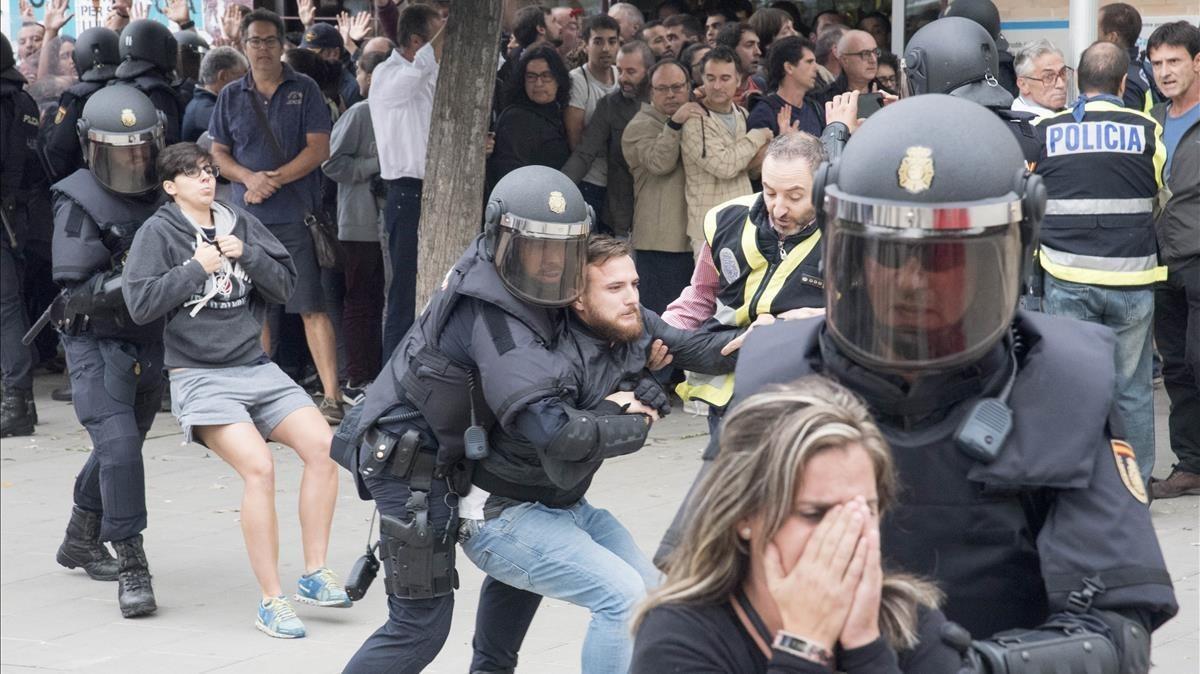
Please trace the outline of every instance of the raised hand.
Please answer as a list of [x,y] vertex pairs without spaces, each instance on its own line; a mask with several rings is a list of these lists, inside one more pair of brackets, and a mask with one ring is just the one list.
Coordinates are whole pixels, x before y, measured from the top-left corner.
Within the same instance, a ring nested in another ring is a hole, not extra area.
[[147,19],[149,15],[149,3],[142,0],[133,0],[130,9],[130,18],[133,20]]
[[369,12],[361,11],[348,21],[349,35],[350,40],[354,42],[360,42],[369,35],[371,24],[372,16]]
[[236,45],[240,43],[240,28],[241,16],[236,4],[230,2],[226,7],[221,21],[222,31],[225,37],[231,44]]
[[169,0],[164,15],[170,20],[178,24],[186,23],[190,17],[190,13],[188,5],[188,0]]
[[306,28],[311,26],[315,20],[316,10],[315,0],[298,0],[298,14],[303,26]]
[[799,131],[799,121],[792,122],[792,106],[785,103],[777,113],[777,122],[779,130],[778,135],[785,135],[791,133],[795,133]]
[[74,17],[74,13],[68,13],[69,0],[47,0],[45,7],[45,11],[43,22],[46,38],[57,36],[62,27]]

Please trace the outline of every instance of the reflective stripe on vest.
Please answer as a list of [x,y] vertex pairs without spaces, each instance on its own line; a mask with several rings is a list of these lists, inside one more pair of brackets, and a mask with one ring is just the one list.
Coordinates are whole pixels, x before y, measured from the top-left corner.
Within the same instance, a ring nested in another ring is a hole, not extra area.
[[1101,257],[1061,252],[1042,244],[1039,257],[1042,267],[1054,277],[1066,281],[1084,284],[1107,286],[1138,286],[1147,285],[1167,279],[1167,267],[1158,265],[1157,254],[1141,257]]
[[1153,213],[1154,199],[1150,198],[1137,198],[1117,199],[1051,199],[1047,201],[1045,215],[1123,215],[1147,213]]

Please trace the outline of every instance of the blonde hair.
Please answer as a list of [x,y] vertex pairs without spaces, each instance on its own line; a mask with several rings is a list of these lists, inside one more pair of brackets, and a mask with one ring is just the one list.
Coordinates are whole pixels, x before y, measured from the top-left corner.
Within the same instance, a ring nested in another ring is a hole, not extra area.
[[[851,391],[823,377],[809,376],[784,386],[771,387],[741,402],[726,419],[720,435],[721,452],[693,497],[694,507],[680,544],[669,558],[665,583],[648,597],[635,616],[634,630],[649,611],[662,604],[716,604],[727,600],[746,579],[750,565],[750,546],[736,534],[739,522],[758,515],[764,528],[759,541],[770,541],[792,513],[793,497],[802,484],[804,468],[817,454],[857,443],[865,450],[874,468],[880,514],[895,500],[897,486],[890,448],[864,405]],[[912,576],[884,573],[880,614],[881,633],[895,649],[906,650],[918,644],[917,613],[919,606],[937,608],[943,596],[934,585]]]

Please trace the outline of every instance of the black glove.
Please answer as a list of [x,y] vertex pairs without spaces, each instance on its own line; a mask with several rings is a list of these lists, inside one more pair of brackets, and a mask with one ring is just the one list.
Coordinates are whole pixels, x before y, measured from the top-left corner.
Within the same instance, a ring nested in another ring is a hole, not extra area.
[[661,418],[667,416],[671,410],[670,400],[668,394],[652,375],[644,374],[637,384],[633,391],[636,399],[647,406],[655,409]]

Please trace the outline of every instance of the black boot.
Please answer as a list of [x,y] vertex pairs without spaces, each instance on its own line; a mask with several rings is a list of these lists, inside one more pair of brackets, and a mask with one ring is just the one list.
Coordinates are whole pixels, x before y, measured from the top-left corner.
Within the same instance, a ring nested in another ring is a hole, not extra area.
[[92,579],[106,581],[117,580],[119,571],[118,563],[99,539],[100,515],[74,506],[63,542],[58,550],[56,558],[59,564],[71,569],[81,566]]
[[35,416],[31,415],[32,408],[32,396],[24,391],[9,387],[5,387],[0,395],[0,437],[27,436],[34,433]]
[[151,578],[142,543],[143,537],[139,534],[114,543],[120,567],[119,576],[119,603],[123,617],[129,618],[153,614],[157,607],[151,583]]

